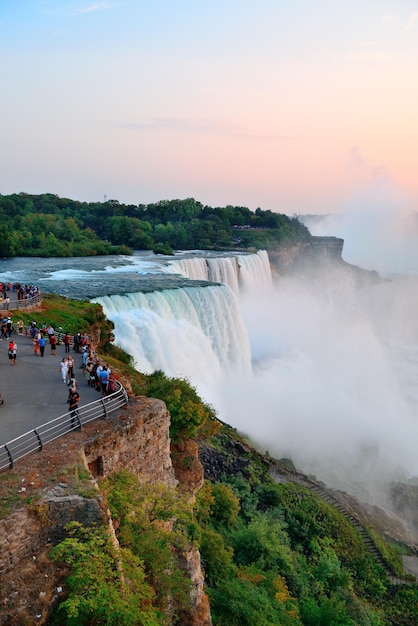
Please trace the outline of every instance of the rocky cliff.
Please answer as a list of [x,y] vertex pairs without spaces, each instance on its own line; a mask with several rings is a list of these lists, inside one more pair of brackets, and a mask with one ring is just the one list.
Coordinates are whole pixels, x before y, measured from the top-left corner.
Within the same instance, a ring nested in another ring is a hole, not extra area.
[[336,237],[314,237],[311,240],[290,246],[285,246],[274,249],[269,249],[268,253],[273,275],[279,275],[303,273],[304,275],[315,276],[323,269],[329,275],[341,272],[352,277],[356,281],[366,282],[379,280],[378,272],[370,271],[350,264],[343,260],[342,256],[343,252],[344,240]]
[[336,237],[312,237],[311,240],[287,247],[281,247],[275,250],[268,250],[269,258],[272,265],[278,272],[283,273],[325,262],[343,263],[342,256],[344,240]]
[[[2,475],[2,497],[15,500],[12,513],[0,520],[0,624],[47,624],[51,609],[65,592],[65,572],[52,564],[48,557],[50,549],[65,537],[65,525],[70,521],[78,521],[84,525],[105,524],[112,528],[112,521],[100,491],[100,479],[125,468],[134,473],[142,483],[160,483],[172,487],[178,484],[171,461],[169,431],[170,417],[163,401],[143,397],[135,399],[119,417],[89,424],[79,433],[72,433],[47,446],[42,453],[31,455],[17,464],[12,472]],[[192,605],[190,625],[211,625],[208,603],[203,591],[203,578],[198,551],[192,547],[184,554],[185,566],[192,581],[191,600]],[[188,481],[185,487],[191,493],[202,484],[203,469],[197,460],[197,449],[193,452],[195,459],[193,484]]]

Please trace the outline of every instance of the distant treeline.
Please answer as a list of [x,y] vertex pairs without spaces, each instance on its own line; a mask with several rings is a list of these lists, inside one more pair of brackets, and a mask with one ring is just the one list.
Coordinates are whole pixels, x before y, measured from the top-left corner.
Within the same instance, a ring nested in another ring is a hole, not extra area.
[[152,250],[163,253],[170,253],[175,249],[205,249],[261,247],[268,249],[281,244],[289,244],[308,240],[311,236],[308,230],[298,219],[270,211],[258,209],[254,212],[245,207],[234,206],[216,207],[206,206],[192,198],[160,201],[152,204],[126,205],[114,200],[93,203],[81,202],[49,194],[35,195],[21,193],[9,195],[0,195],[0,257],[25,256],[84,256],[110,254],[131,254],[133,249]]

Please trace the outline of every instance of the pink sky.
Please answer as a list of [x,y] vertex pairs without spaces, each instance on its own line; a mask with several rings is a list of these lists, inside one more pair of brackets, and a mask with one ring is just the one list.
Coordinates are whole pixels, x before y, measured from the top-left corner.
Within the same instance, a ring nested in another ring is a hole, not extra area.
[[2,83],[1,114],[0,193],[50,193],[90,201],[112,198],[133,204],[192,196],[209,205],[237,204],[292,213],[343,211],[365,193],[389,187],[402,203],[417,209],[418,181],[415,171],[418,155],[418,5],[410,0],[354,0],[350,4],[328,0],[284,2],[274,0],[213,2],[205,6],[185,0],[175,5],[167,0],[109,2],[29,0],[0,8],[0,74]]

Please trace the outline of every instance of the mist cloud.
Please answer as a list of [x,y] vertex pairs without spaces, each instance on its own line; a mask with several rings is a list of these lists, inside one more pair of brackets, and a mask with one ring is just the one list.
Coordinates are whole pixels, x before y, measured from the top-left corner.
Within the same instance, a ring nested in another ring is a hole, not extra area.
[[291,457],[298,467],[337,487],[356,493],[369,501],[376,501],[382,494],[383,485],[392,478],[418,476],[416,404],[418,400],[418,391],[413,372],[418,363],[418,326],[414,318],[418,300],[418,280],[410,278],[405,282],[385,282],[360,289],[350,278],[343,282],[341,274],[328,273],[316,281],[280,279],[273,291],[261,298],[242,301],[242,310],[251,340],[254,368],[249,380],[230,380],[216,391],[221,418],[248,435],[263,450],[268,450],[274,457]]

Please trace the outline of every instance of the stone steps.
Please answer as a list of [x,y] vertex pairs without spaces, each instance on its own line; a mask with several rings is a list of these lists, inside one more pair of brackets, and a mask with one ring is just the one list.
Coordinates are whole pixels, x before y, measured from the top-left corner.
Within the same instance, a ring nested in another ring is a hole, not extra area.
[[410,585],[412,581],[396,577],[388,568],[379,550],[365,528],[361,524],[347,509],[342,502],[337,499],[333,493],[314,481],[296,471],[293,471],[281,464],[273,463],[270,470],[271,477],[277,482],[294,482],[303,486],[313,492],[329,504],[344,516],[351,524],[355,528],[369,553],[384,571],[391,584],[396,585]]

